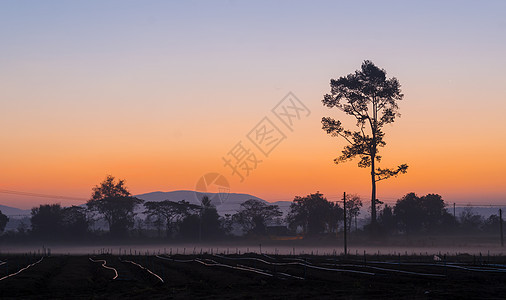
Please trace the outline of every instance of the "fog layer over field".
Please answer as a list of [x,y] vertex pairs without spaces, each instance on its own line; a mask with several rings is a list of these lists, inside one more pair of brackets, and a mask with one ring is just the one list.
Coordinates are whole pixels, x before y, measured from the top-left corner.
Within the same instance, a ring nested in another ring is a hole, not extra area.
[[[199,244],[195,243],[149,243],[145,244],[111,243],[89,245],[75,245],[50,243],[46,244],[18,245],[3,245],[0,249],[0,254],[13,253],[43,253],[49,250],[51,254],[97,254],[104,253],[128,255],[133,254],[141,255],[166,254],[199,254],[203,253],[216,254],[236,254],[253,253],[275,255],[302,255],[306,254],[317,255],[339,255],[344,254],[343,241],[334,243],[326,242],[294,241],[273,241],[251,242],[243,241],[239,243],[228,242]],[[390,244],[377,242],[367,244],[363,243],[358,244],[348,243],[348,255],[376,254],[395,255],[433,255],[446,254],[453,255],[457,254],[484,255],[504,255],[506,251],[500,244],[491,240],[466,239],[458,240],[451,238],[445,239],[440,237],[438,241],[425,239],[406,241],[396,241]]]

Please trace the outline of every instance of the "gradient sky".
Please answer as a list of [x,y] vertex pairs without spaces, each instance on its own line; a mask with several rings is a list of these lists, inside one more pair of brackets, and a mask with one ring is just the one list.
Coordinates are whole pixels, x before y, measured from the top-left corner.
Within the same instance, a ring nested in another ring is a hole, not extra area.
[[[319,191],[336,201],[344,191],[370,197],[369,171],[356,167],[356,161],[337,166],[332,162],[345,144],[342,140],[328,136],[321,128],[321,117],[331,116],[353,126],[353,121],[339,111],[323,107],[321,100],[329,90],[329,80],[356,71],[365,59],[371,60],[401,82],[405,97],[400,106],[401,118],[385,129],[387,146],[382,151],[384,168],[405,162],[410,166],[408,174],[378,183],[379,200],[392,202],[408,192],[441,194],[447,202],[505,204],[506,103],[506,1],[144,1],[0,1],[0,189],[88,198],[92,188],[109,174],[125,179],[133,194],[194,188],[198,178],[209,172],[219,172],[229,179],[232,192],[249,193],[270,201],[285,200]],[[287,137],[242,183],[223,164],[222,158],[265,116],[272,117],[271,109],[291,90],[309,109],[312,114],[296,122],[293,132],[283,129]],[[26,208],[53,200],[0,194],[0,204]],[[64,205],[81,203],[61,200]]]

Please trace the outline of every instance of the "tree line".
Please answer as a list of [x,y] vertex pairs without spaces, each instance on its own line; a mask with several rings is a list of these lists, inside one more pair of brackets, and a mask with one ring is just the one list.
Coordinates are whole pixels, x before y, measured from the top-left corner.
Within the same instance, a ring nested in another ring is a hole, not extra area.
[[[336,236],[344,230],[345,210],[342,202],[332,202],[319,192],[302,197],[296,196],[291,204],[288,214],[283,218],[279,206],[255,199],[244,201],[236,213],[220,216],[208,196],[202,197],[200,206],[186,201],[144,201],[131,195],[122,179],[117,181],[109,175],[103,182],[93,188],[91,199],[83,206],[63,207],[59,204],[44,204],[31,210],[31,229],[20,233],[32,238],[73,240],[91,238],[101,236],[116,238],[139,237],[146,236],[146,227],[151,227],[151,237],[160,238],[204,241],[214,239],[222,239],[236,235],[255,238],[274,234],[297,235],[305,237],[324,236]],[[379,204],[375,234],[391,235],[446,234],[462,232],[499,232],[499,216],[493,215],[487,218],[473,213],[472,209],[465,209],[459,216],[455,216],[447,211],[447,205],[439,194],[428,194],[420,197],[413,193],[407,193],[392,206]],[[346,195],[346,212],[347,230],[359,232],[370,231],[371,223],[359,229],[356,222],[361,212],[362,202],[358,195]],[[0,212],[0,233],[4,230],[8,218]],[[136,218],[136,207],[143,208],[144,219]],[[100,222],[107,226],[96,226]],[[277,231],[269,230],[276,227]]]
[[[268,225],[283,214],[276,205],[271,205],[259,200],[251,199],[241,204],[239,211],[232,215],[220,216],[209,198],[205,196],[200,199],[200,205],[193,204],[185,200],[175,201],[166,200],[162,201],[144,201],[135,197],[130,193],[123,180],[117,180],[112,176],[107,176],[105,180],[93,188],[91,199],[83,206],[63,207],[59,204],[45,204],[32,208],[30,221],[31,229],[26,231],[23,227],[18,230],[18,235],[23,235],[29,238],[51,240],[76,240],[104,236],[122,239],[135,236],[139,237],[146,234],[146,227],[154,228],[157,238],[202,240],[221,239],[230,235],[234,227],[242,234],[259,236],[266,235]],[[8,223],[8,218],[0,212],[0,234]],[[136,208],[141,208],[144,219],[136,217],[140,211]]]
[[439,194],[429,194],[420,197],[413,193],[408,193],[396,202],[395,206],[384,205],[379,213],[378,222],[380,226],[380,230],[385,234],[403,234],[407,235],[420,234],[464,234],[485,232],[492,233],[498,233],[500,230],[500,218],[498,214],[493,214],[486,218],[474,212],[471,207],[466,207],[459,215],[455,215],[448,212],[447,205]]

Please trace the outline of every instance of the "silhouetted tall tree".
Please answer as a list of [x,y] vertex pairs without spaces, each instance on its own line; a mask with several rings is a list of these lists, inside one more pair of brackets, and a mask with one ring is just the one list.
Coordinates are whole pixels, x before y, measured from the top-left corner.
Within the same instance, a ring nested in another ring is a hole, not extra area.
[[92,198],[87,202],[87,206],[90,211],[94,211],[102,214],[109,226],[109,229],[112,236],[120,237],[124,237],[128,234],[128,230],[134,225],[135,207],[143,202],[142,200],[131,196],[131,194],[126,187],[124,180],[119,180],[116,183],[114,177],[109,175],[103,182],[93,188]]
[[0,209],[0,233],[2,233],[3,232],[5,228],[7,223],[8,223],[9,219],[5,214],[4,215]]
[[358,156],[360,160],[357,166],[370,169],[372,189],[371,196],[371,224],[374,229],[376,221],[376,183],[380,181],[402,173],[406,173],[408,166],[403,164],[394,169],[377,168],[375,164],[381,160],[378,147],[385,147],[383,126],[395,122],[395,117],[399,116],[397,102],[403,98],[400,88],[400,83],[395,77],[388,79],[385,70],[379,68],[367,60],[362,63],[361,69],[338,79],[330,79],[331,93],[325,95],[322,101],[324,105],[330,108],[337,108],[356,119],[358,130],[352,131],[344,128],[341,121],[328,117],[322,118],[323,129],[333,136],[344,138],[348,144],[342,151],[342,155],[334,160],[336,164],[350,160]]

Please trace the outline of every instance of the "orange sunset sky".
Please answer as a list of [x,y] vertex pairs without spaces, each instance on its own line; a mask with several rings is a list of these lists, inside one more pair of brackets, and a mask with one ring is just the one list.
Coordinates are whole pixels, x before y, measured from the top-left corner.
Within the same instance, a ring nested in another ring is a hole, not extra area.
[[[343,192],[360,194],[367,201],[370,193],[369,170],[357,168],[356,161],[336,166],[333,162],[345,144],[343,140],[328,136],[321,128],[321,117],[330,116],[352,127],[355,122],[340,111],[323,107],[321,100],[329,90],[329,79],[355,72],[366,58],[399,79],[405,98],[399,105],[402,117],[385,129],[387,146],[381,150],[383,168],[408,163],[408,174],[378,183],[378,199],[391,203],[408,192],[441,194],[448,203],[506,204],[505,160],[506,146],[506,76],[505,1],[437,1],[420,3],[361,1],[352,3],[335,1],[256,1],[248,3],[240,1],[138,2],[123,1],[93,2],[5,2],[0,3],[0,189],[89,199],[91,188],[109,174],[124,179],[133,194],[195,188],[196,181],[207,172],[219,172],[229,179],[232,192],[252,194],[269,201],[288,200],[318,191],[337,201]],[[287,137],[266,158],[248,142],[247,135],[265,117],[270,118]],[[225,166],[222,158],[240,141],[254,150],[262,161],[242,182]],[[311,112],[294,121],[293,132],[282,126],[271,111],[291,91]],[[83,204],[81,200],[57,200],[0,193],[0,204],[27,209],[42,203]]]

